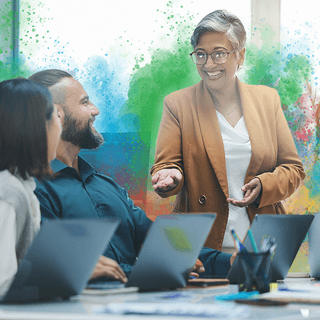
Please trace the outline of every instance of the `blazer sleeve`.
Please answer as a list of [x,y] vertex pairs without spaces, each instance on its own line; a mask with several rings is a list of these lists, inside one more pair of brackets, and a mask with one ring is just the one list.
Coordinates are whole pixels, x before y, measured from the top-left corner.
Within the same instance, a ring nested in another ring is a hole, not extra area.
[[261,182],[262,186],[262,191],[259,208],[276,203],[276,202],[284,200],[293,194],[305,177],[303,166],[298,154],[290,131],[281,107],[280,96],[276,93],[275,111],[277,150],[278,157],[276,166],[272,172],[267,172],[257,175]]
[[155,162],[150,171],[151,175],[153,175],[158,171],[162,169],[166,169],[173,168],[178,169],[182,174],[182,179],[179,185],[174,189],[166,193],[167,196],[171,196],[176,194],[182,189],[184,182],[183,162],[182,147],[182,139],[181,124],[177,114],[174,110],[174,102],[168,95],[164,101],[163,112],[158,134],[156,147],[155,158]]

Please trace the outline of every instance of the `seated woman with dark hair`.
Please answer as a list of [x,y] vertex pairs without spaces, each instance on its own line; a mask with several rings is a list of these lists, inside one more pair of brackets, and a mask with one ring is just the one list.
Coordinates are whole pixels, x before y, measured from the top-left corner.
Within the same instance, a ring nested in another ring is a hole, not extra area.
[[6,293],[13,279],[19,265],[27,251],[40,226],[40,212],[39,203],[33,192],[36,186],[34,177],[41,179],[51,173],[49,164],[55,157],[61,131],[61,125],[57,110],[52,101],[52,96],[48,89],[29,80],[21,78],[0,82],[0,260],[0,297]]

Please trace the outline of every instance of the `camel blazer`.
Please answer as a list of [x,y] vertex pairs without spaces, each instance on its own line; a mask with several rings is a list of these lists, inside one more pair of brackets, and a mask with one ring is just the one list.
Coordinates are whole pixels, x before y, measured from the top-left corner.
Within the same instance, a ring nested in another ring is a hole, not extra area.
[[[164,168],[177,168],[184,175],[181,183],[174,189],[167,193],[167,197],[178,193],[175,201],[174,212],[215,212],[217,216],[212,229],[204,245],[216,249],[221,249],[223,239],[228,218],[228,187],[224,148],[223,142],[213,100],[203,81],[195,85],[172,93],[165,97],[162,118],[158,134],[155,158],[155,163],[151,169],[151,175]],[[270,214],[285,213],[284,208],[280,201],[290,197],[299,186],[305,175],[302,163],[297,153],[292,136],[282,110],[279,96],[276,90],[265,86],[255,86],[242,83],[237,79],[237,84],[239,89],[244,117],[251,143],[252,153],[244,184],[256,177],[260,179],[262,186],[260,201],[258,206],[250,205],[246,210],[251,223],[256,214],[266,213]]]

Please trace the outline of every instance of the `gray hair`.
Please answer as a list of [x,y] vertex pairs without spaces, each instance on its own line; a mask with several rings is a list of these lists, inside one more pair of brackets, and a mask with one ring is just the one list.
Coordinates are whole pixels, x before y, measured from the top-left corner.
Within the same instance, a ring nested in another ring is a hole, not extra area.
[[191,37],[191,44],[193,47],[195,49],[202,35],[207,32],[217,32],[225,34],[230,41],[234,49],[240,51],[245,48],[246,42],[246,32],[242,23],[238,17],[231,13],[226,10],[217,10],[207,15],[199,22],[194,31]]

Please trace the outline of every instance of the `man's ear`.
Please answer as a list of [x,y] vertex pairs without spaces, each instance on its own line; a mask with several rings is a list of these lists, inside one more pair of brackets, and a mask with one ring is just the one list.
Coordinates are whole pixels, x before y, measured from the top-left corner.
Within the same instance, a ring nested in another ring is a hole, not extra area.
[[58,104],[54,104],[54,105],[57,109],[58,116],[60,119],[61,120],[62,120],[64,116],[64,112],[62,107]]

